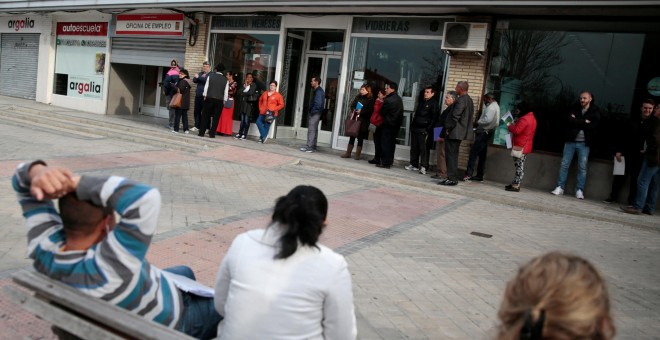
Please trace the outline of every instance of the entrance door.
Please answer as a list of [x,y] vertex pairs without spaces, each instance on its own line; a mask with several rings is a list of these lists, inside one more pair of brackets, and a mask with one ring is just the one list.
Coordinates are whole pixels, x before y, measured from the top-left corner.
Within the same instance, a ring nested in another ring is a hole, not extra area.
[[163,83],[161,82],[165,79],[166,68],[154,66],[142,66],[142,72],[141,97],[140,112],[141,114],[163,118],[169,118],[169,111],[167,107],[166,98],[163,89]]
[[336,106],[339,77],[341,61],[341,57],[333,55],[324,55],[308,54],[307,56],[304,82],[305,86],[303,102],[298,105],[302,107],[302,112],[300,124],[301,132],[297,135],[301,139],[306,139],[308,124],[308,113],[312,90],[310,83],[312,77],[317,76],[321,78],[321,86],[325,92],[325,107],[328,111],[327,118],[321,122],[318,137],[318,143],[330,144],[332,139],[332,130]]

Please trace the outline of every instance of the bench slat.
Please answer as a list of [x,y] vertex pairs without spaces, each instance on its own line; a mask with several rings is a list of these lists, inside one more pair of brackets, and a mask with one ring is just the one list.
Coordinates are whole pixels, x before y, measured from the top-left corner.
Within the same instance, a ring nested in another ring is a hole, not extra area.
[[129,337],[143,339],[194,339],[184,334],[147,319],[104,301],[84,294],[74,288],[34,271],[22,271],[13,275],[14,282],[34,292],[38,296],[58,304],[77,313],[82,317],[87,318],[93,322],[114,330],[118,334],[124,334]]
[[40,318],[58,326],[58,327],[67,331],[79,337],[87,339],[113,339],[120,340],[125,339],[111,333],[104,329],[90,323],[86,320],[64,311],[16,288],[11,286],[4,286],[3,290],[11,301]]

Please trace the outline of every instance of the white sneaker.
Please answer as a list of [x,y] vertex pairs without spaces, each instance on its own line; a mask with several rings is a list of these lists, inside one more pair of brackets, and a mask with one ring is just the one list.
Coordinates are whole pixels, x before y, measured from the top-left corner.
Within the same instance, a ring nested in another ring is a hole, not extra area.
[[421,167],[419,170],[419,172],[420,174],[425,175],[426,173],[426,169],[425,167]]
[[177,131],[173,130],[170,132],[175,133],[179,133]]
[[262,143],[266,143],[266,142],[268,138],[268,136],[265,136],[263,139]]
[[584,196],[583,191],[578,189],[576,192],[575,197],[578,199],[584,199]]
[[189,134],[189,130],[187,130],[183,132],[186,134]]
[[197,132],[198,130],[198,128],[194,127],[193,126],[190,130],[194,132]]
[[563,195],[564,191],[564,189],[563,189],[559,186],[557,186],[551,193],[554,195],[560,196],[558,195]]
[[405,167],[404,168],[409,171],[417,171],[420,169],[416,167],[411,164]]

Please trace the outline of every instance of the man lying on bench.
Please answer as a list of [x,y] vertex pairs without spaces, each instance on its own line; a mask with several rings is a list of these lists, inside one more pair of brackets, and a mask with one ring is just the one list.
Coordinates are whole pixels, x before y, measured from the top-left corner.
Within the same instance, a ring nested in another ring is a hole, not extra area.
[[[18,165],[12,182],[28,225],[28,256],[33,259],[36,270],[56,280],[61,281],[90,295],[107,301],[144,317],[195,337],[204,339],[215,337],[221,316],[215,311],[212,296],[202,296],[184,291],[178,281],[177,276],[152,266],[145,258],[152,237],[155,232],[161,201],[160,193],[157,189],[114,176],[108,177],[77,176],[67,169],[47,166],[42,160]],[[172,269],[174,273],[194,278],[190,268],[180,266]],[[59,213],[55,209],[52,199],[58,199]],[[115,211],[120,216],[119,223],[115,219]]]

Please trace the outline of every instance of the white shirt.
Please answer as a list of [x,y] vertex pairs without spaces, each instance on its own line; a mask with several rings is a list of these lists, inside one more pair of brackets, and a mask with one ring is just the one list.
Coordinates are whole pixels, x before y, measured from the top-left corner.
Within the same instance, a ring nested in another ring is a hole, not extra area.
[[218,327],[218,335],[220,339],[327,339],[348,340],[356,338],[357,333],[352,294],[351,277],[344,258],[327,247],[317,244],[319,248],[299,246],[296,252],[287,259],[274,259],[281,232],[277,225],[273,225],[268,228],[249,231],[236,237],[222,262],[215,287],[215,308],[224,318]]
[[496,129],[499,123],[500,115],[500,108],[497,102],[494,101],[487,105],[481,117],[477,122],[478,126],[484,128],[486,131]]

